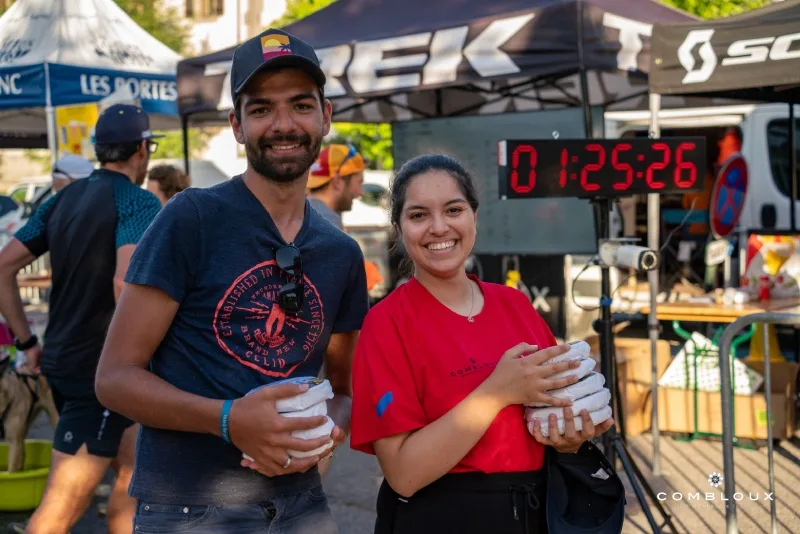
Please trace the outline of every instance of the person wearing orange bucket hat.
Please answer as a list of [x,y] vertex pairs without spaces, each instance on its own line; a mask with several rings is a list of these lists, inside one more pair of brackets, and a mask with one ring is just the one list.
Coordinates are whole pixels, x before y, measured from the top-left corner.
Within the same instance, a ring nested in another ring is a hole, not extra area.
[[309,201],[314,209],[338,228],[343,230],[342,213],[351,210],[354,200],[362,196],[363,174],[365,163],[360,153],[352,145],[330,144],[322,150],[311,168],[307,188],[309,192]]
[[[344,230],[342,213],[351,210],[355,199],[362,196],[365,164],[361,155],[353,145],[331,144],[323,149],[311,168],[307,187],[309,191],[308,195],[311,206],[326,219],[340,229]],[[367,276],[367,289],[371,290],[384,279],[377,265],[365,258],[365,268]]]

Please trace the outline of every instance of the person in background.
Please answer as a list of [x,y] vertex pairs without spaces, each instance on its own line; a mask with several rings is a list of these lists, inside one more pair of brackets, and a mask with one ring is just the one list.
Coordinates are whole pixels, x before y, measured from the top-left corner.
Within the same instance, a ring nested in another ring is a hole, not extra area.
[[351,210],[355,199],[363,196],[363,187],[365,163],[361,155],[352,145],[331,144],[322,150],[311,168],[308,184],[308,197],[313,208],[339,229],[343,231],[342,213]]
[[[342,214],[352,209],[354,200],[363,196],[363,189],[365,164],[363,158],[353,145],[331,144],[323,149],[311,168],[308,185],[308,196],[310,203],[314,209],[339,229],[344,230]],[[377,265],[372,261],[365,259],[365,268],[367,276],[367,286],[369,290],[382,281],[383,277]]]
[[[576,452],[583,443],[611,427],[611,418],[594,427],[587,412],[573,415],[568,402],[551,397],[546,391],[577,382],[577,377],[568,373],[578,362],[543,363],[568,351],[570,345],[558,345],[548,326],[521,292],[501,284],[486,283],[464,271],[476,239],[478,200],[473,179],[458,161],[443,155],[423,155],[408,161],[398,172],[391,187],[391,221],[413,263],[413,277],[371,308],[364,323],[353,363],[353,411],[351,448],[377,456],[385,477],[378,496],[376,534],[418,534],[461,533],[525,534],[546,532],[544,455],[546,445],[563,452]],[[554,414],[550,420],[550,436],[543,436],[538,421],[532,437],[525,425],[523,405],[535,402],[564,407],[565,435],[559,435]],[[583,431],[574,430],[577,416],[583,419]],[[554,378],[561,371],[567,376]]]
[[727,128],[722,136],[717,143],[719,150],[719,156],[717,160],[717,173],[722,166],[733,154],[741,153],[743,142],[743,134],[742,129],[738,126],[732,126]]
[[[117,471],[117,477],[108,502],[107,521],[110,534],[131,533],[135,501],[126,495],[132,472],[137,428],[131,420],[107,408],[95,397],[94,378],[106,335],[132,254],[141,236],[161,209],[158,199],[141,187],[146,177],[150,155],[155,148],[147,114],[137,106],[116,104],[108,108],[99,116],[95,131],[95,151],[101,167],[88,178],[77,181],[46,200],[0,252],[0,312],[16,336],[15,347],[24,354],[26,372],[44,373],[51,388],[60,418],[55,432],[49,477],[42,501],[26,526],[29,533],[63,534],[68,533],[90,505],[95,489],[111,467]],[[21,269],[46,252],[50,253],[52,285],[44,347],[30,329],[22,303],[16,276]]]
[[52,171],[52,192],[56,193],[77,180],[88,177],[94,170],[93,164],[87,159],[77,155],[67,154],[56,161]]
[[[708,165],[704,190],[697,193],[684,193],[682,200],[682,207],[687,210],[692,209],[696,211],[708,211],[710,207],[711,197],[716,178],[722,165],[730,156],[741,152],[743,140],[743,132],[739,126],[731,126],[726,128],[716,142],[716,158],[708,157]],[[690,223],[689,228],[689,234],[697,236],[707,236],[710,232],[710,226],[706,223]],[[709,153],[714,153],[713,145],[708,148]]]
[[[269,29],[241,44],[234,52],[230,73],[233,108],[228,116],[236,140],[246,148],[246,172],[210,188],[189,188],[169,201],[142,240],[128,270],[120,304],[112,321],[97,373],[96,388],[100,399],[142,424],[130,493],[139,500],[134,521],[136,532],[332,534],[337,530],[316,465],[346,439],[350,418],[352,356],[368,303],[362,253],[357,243],[315,212],[306,198],[307,175],[330,128],[332,105],[324,96],[325,77],[312,46],[278,29]],[[326,416],[294,417],[280,415],[276,401],[303,393],[302,385],[281,380],[317,378],[323,365],[333,393],[326,410],[334,425],[324,436],[306,440],[291,433],[321,427]]]
[[183,171],[174,166],[166,164],[160,164],[150,169],[147,182],[147,189],[155,195],[160,201],[163,206],[168,200],[178,193],[190,187],[190,179]]

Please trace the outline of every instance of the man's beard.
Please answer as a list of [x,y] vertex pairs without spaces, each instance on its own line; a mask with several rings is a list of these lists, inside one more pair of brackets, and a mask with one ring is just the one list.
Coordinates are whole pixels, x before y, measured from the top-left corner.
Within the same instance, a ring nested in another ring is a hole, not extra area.
[[335,201],[335,210],[339,213],[350,211],[352,208],[353,203],[353,199],[348,197],[344,194]]
[[138,169],[135,179],[136,186],[142,186],[147,178],[148,171],[148,167],[149,157],[148,160],[143,164],[142,168]]
[[[246,155],[250,166],[261,175],[270,180],[281,183],[291,183],[302,177],[309,169],[319,154],[322,141],[322,137],[312,139],[309,135],[293,135],[268,138],[262,137],[256,140],[246,139],[245,144]],[[299,144],[305,152],[300,156],[270,158],[267,154],[268,147],[275,143]]]

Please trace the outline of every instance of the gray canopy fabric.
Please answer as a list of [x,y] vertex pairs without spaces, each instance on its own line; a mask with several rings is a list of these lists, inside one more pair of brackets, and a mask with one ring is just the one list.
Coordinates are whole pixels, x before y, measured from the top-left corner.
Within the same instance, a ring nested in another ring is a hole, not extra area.
[[[356,122],[391,122],[423,118],[491,114],[579,106],[583,103],[578,75],[582,70],[587,72],[589,103],[616,109],[646,109],[648,88],[646,72],[650,63],[650,35],[654,23],[680,23],[695,20],[691,16],[652,0],[404,0],[339,0],[328,7],[283,29],[314,45],[327,76],[326,94],[334,103],[334,120]],[[178,68],[179,111],[183,115],[191,115],[192,124],[225,120],[231,107],[229,71],[234,48],[180,61]],[[674,105],[692,105],[686,100],[676,99]]]

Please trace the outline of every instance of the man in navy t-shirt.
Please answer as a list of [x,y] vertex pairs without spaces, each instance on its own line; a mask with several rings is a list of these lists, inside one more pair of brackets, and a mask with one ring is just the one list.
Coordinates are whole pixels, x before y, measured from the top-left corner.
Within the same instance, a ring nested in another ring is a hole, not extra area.
[[[368,304],[363,257],[358,244],[312,209],[305,198],[308,172],[330,127],[331,105],[323,96],[325,78],[312,47],[281,30],[268,30],[237,48],[232,64],[231,85],[235,109],[229,117],[236,139],[245,146],[249,165],[245,173],[210,189],[187,189],[170,200],[144,236],[127,272],[126,283],[108,335],[96,379],[97,394],[104,403],[142,424],[130,494],[139,499],[134,524],[136,532],[267,532],[323,534],[336,531],[316,464],[332,452],[330,448],[312,456],[290,455],[288,451],[314,451],[332,440],[341,444],[349,428],[351,358]],[[276,385],[245,395],[256,387],[292,377],[318,377],[322,365],[336,395],[328,404],[328,414],[337,425],[330,436],[307,440],[292,436],[292,432],[320,427],[326,417],[284,417],[276,411],[276,399],[299,395],[304,389],[296,384]]]

